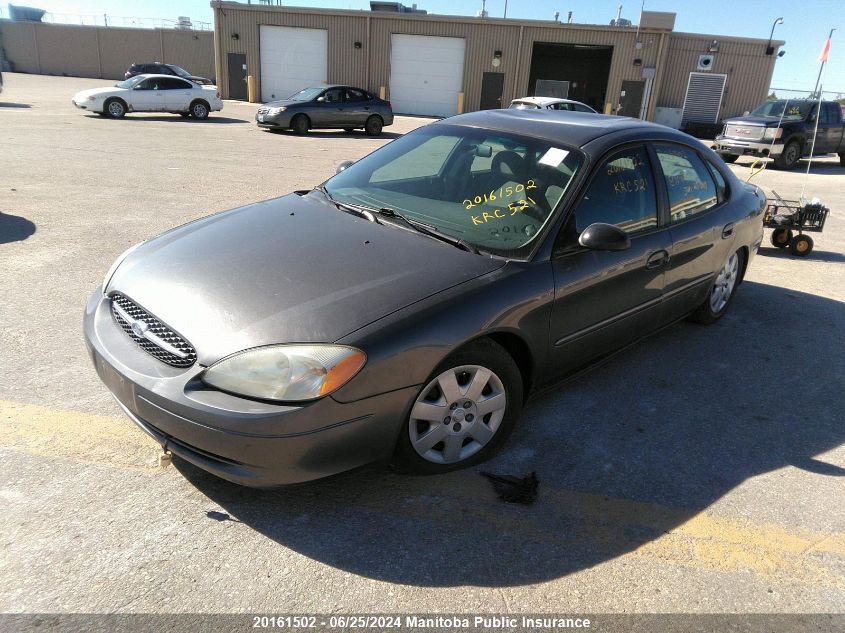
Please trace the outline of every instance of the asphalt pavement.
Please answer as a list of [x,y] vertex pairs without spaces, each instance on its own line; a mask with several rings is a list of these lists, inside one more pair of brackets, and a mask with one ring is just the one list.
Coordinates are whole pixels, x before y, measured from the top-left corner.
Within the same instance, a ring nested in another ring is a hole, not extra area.
[[[137,242],[198,217],[313,186],[330,176],[341,161],[360,157],[428,120],[403,116],[379,139],[330,131],[300,137],[257,130],[254,105],[231,102],[203,123],[170,115],[131,115],[117,122],[80,112],[69,102],[73,92],[108,82],[6,73],[0,108],[0,493],[0,612],[151,612],[164,613],[265,612],[581,612],[809,613],[845,611],[845,353],[845,170],[834,157],[815,161],[805,189],[833,209],[809,259],[796,258],[764,242],[728,315],[710,328],[682,322],[648,339],[595,370],[532,401],[504,451],[487,465],[438,477],[408,477],[376,465],[326,480],[268,492],[232,486],[179,461],[166,471],[156,467],[157,448],[123,416],[92,368],[82,340],[81,319],[86,300],[120,251]],[[513,474],[538,473],[540,497],[531,507],[499,502],[481,469]],[[751,181],[786,198],[797,198],[806,182],[803,173],[765,170]],[[751,175],[749,158],[731,166],[742,179]]]

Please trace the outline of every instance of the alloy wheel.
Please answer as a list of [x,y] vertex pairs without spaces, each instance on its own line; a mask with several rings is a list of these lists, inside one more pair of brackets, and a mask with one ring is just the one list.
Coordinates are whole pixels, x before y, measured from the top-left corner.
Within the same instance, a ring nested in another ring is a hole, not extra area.
[[110,115],[117,118],[121,117],[124,113],[124,107],[120,102],[116,101],[111,101],[108,106],[108,111]]
[[710,295],[710,306],[713,313],[717,314],[723,310],[727,304],[730,298],[736,284],[738,271],[738,257],[737,253],[733,253],[728,258],[718,274]]
[[507,396],[501,379],[491,370],[479,365],[462,365],[443,372],[426,385],[412,407],[408,429],[412,447],[424,459],[435,464],[452,464],[466,460],[477,453],[492,440],[503,421],[507,406]]

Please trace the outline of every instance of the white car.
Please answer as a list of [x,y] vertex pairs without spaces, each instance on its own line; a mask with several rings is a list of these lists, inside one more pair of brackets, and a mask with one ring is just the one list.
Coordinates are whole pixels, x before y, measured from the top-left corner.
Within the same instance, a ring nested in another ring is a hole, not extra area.
[[76,107],[115,119],[121,118],[128,112],[168,112],[201,119],[207,118],[210,112],[222,110],[223,104],[216,86],[199,85],[175,76],[142,74],[120,82],[111,87],[90,89],[76,93],[72,100]]
[[576,101],[567,99],[548,97],[524,97],[512,101],[510,105],[510,109],[548,109],[555,110],[597,113],[598,112],[586,104]]

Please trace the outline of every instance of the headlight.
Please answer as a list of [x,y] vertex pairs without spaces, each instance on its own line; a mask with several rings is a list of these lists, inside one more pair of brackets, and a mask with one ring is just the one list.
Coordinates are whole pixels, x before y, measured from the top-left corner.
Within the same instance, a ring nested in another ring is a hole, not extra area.
[[120,255],[117,258],[108,270],[103,280],[102,289],[104,294],[108,285],[112,277],[125,258],[133,251],[145,243],[143,241],[132,246],[126,250]]
[[230,356],[211,366],[202,376],[203,382],[218,389],[236,394],[259,399],[281,401],[303,401],[316,399],[332,393],[353,378],[366,362],[366,355],[361,351],[351,347],[331,345],[277,345],[250,349]]
[[766,128],[764,132],[764,139],[769,140],[780,139],[783,134],[783,128],[777,127],[779,128]]
[[268,113],[271,115],[276,115],[282,112],[286,111],[287,107],[282,106],[284,107],[278,107],[270,108]]

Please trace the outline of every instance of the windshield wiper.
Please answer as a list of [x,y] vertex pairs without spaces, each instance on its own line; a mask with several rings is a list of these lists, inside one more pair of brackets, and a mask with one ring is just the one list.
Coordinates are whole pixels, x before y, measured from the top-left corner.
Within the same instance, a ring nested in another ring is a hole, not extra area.
[[357,216],[368,220],[377,224],[381,223],[370,208],[362,205],[357,205],[341,202],[333,198],[324,186],[321,185],[315,188],[326,197],[325,198],[337,208],[353,214]]
[[401,213],[391,208],[384,207],[379,209],[371,208],[372,212],[386,217],[397,218],[403,221],[409,227],[418,232],[452,245],[479,256],[481,253],[476,247],[462,239],[441,232],[431,225],[417,220],[413,220]]

